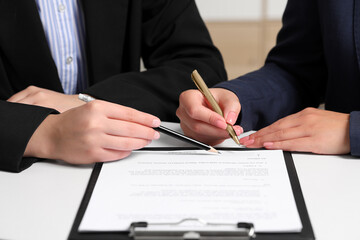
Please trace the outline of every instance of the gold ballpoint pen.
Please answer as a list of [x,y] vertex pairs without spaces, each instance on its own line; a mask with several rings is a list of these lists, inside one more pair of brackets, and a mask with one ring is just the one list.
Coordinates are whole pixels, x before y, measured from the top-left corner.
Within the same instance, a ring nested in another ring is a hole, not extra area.
[[[217,103],[215,99],[209,90],[207,86],[197,70],[194,70],[191,75],[191,77],[197,87],[211,105],[214,111],[224,117],[223,113],[221,109]],[[240,145],[240,143],[235,131],[232,125],[228,124],[227,125],[226,130],[227,130],[230,136],[235,142],[236,144]]]

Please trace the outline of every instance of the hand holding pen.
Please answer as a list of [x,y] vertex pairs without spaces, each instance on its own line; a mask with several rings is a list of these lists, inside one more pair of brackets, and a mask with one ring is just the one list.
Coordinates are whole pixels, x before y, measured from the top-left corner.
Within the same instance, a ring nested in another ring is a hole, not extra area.
[[215,111],[209,101],[202,92],[195,90],[190,90],[183,92],[180,96],[180,104],[177,110],[177,116],[179,117],[181,126],[186,135],[208,144],[215,145],[220,143],[229,138],[229,133],[226,129],[231,125],[235,131],[236,135],[240,135],[244,130],[239,126],[234,126],[241,109],[238,97],[232,92],[228,90],[219,88],[212,88],[208,90],[210,91],[217,104],[223,112],[223,116]]
[[[188,143],[200,149],[202,149],[212,153],[219,153],[216,149],[209,145],[203,143],[191,138],[184,135],[173,130],[160,125],[160,120],[157,125],[153,125],[154,130],[156,130],[172,137]],[[86,94],[82,94],[80,93],[78,98],[84,102],[91,102],[95,100],[95,98]]]

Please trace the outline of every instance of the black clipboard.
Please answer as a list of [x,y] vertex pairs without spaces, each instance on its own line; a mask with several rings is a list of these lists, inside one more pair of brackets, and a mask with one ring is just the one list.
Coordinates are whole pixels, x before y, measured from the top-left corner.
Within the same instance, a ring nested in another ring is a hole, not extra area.
[[[301,189],[294,163],[290,152],[284,152],[284,157],[293,193],[303,228],[301,232],[293,233],[270,233],[262,232],[256,233],[256,237],[255,240],[314,240],[315,238]],[[97,239],[110,240],[127,240],[132,239],[128,236],[129,232],[122,231],[116,232],[79,232],[78,229],[87,207],[102,167],[102,163],[96,163],[94,167],[87,187],[83,198],[74,221],[73,225],[68,238],[70,240],[93,240]],[[260,150],[258,149],[228,148],[217,148],[217,150],[245,151]],[[165,150],[169,151],[169,148],[146,148],[143,150],[151,150],[158,151]],[[174,147],[170,150],[188,150],[193,148]]]

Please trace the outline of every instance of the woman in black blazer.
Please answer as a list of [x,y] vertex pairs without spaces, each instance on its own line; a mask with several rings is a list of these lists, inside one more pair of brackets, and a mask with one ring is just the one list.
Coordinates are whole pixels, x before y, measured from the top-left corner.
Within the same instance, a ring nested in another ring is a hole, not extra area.
[[[21,0],[1,0],[0,8],[0,170],[19,172],[41,158],[58,159],[73,163],[85,163],[115,160],[126,156],[134,149],[140,148],[159,136],[151,127],[159,125],[160,120],[177,121],[175,114],[179,95],[182,91],[194,87],[190,77],[192,70],[196,68],[203,72],[210,86],[227,78],[220,53],[214,46],[193,0],[111,0],[105,1],[91,0],[81,1],[85,20],[88,87],[83,92],[99,100],[86,104],[78,100],[76,95],[64,95],[56,67],[48,47],[35,1]],[[140,72],[140,59],[142,59],[147,70]]]

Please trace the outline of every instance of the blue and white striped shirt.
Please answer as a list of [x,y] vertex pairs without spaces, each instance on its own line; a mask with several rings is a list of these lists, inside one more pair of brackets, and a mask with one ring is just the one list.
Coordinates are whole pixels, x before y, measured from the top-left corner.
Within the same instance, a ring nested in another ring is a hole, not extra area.
[[84,39],[85,33],[83,15],[78,0],[36,0],[40,16],[48,43],[51,51],[52,56],[57,67],[59,76],[65,93],[68,94],[75,94],[86,88],[86,64]]

